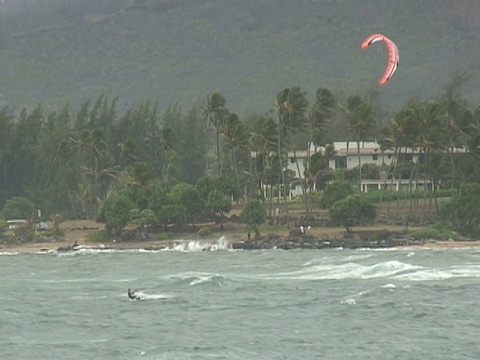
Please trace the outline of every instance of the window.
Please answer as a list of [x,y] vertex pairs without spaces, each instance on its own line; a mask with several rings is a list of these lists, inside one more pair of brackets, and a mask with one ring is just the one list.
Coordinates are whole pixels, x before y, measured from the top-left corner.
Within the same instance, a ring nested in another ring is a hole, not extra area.
[[335,168],[337,169],[342,168],[347,168],[346,157],[340,157],[335,159]]
[[392,155],[390,153],[388,156],[388,159],[391,159],[392,157]]
[[293,158],[290,158],[290,161],[292,164],[296,162],[296,158],[295,157],[291,157]]
[[376,154],[372,155],[372,160],[378,160],[378,156],[379,155]]

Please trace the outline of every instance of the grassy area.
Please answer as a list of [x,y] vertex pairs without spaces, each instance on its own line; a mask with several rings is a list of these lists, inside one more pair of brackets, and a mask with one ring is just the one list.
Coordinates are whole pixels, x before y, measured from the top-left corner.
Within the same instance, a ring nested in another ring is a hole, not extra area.
[[[399,219],[412,213],[418,216],[423,214],[436,215],[436,209],[434,205],[430,206],[422,201],[412,206],[409,200],[394,201],[377,204],[378,218],[383,219],[389,216],[398,218],[396,223],[379,222],[368,226],[354,226],[353,233],[366,233],[387,231],[394,232],[404,231],[404,226]],[[246,225],[237,223],[227,222],[221,230],[220,225],[211,223],[197,224],[197,231],[193,231],[188,227],[183,232],[170,231],[168,239],[180,238],[187,239],[194,239],[199,237],[198,230],[202,228],[205,237],[212,238],[219,238],[226,235],[232,239],[242,240],[247,238],[247,234],[250,230]],[[94,232],[104,230],[104,224],[88,220],[68,220],[60,224],[60,228],[65,229],[67,242],[89,237]],[[311,234],[316,237],[342,238],[346,230],[342,227],[327,227],[320,226],[311,228]],[[292,227],[265,223],[260,228],[261,235],[276,233],[287,236]],[[289,216],[299,218],[305,214],[302,202],[291,202],[289,206]],[[316,218],[328,219],[328,211],[315,205],[313,212]],[[239,215],[242,209],[241,205],[235,205],[229,215]],[[152,240],[168,240],[164,235],[162,239],[162,231],[152,235]],[[409,232],[422,231],[426,226],[409,226]],[[454,234],[443,232],[442,238],[454,238]],[[441,236],[437,230],[429,229],[425,235],[429,232],[433,235]],[[273,206],[283,210],[284,204],[280,203]],[[439,198],[441,202],[448,200],[448,198]],[[95,239],[98,234],[90,238]],[[99,238],[104,239],[104,235]]]

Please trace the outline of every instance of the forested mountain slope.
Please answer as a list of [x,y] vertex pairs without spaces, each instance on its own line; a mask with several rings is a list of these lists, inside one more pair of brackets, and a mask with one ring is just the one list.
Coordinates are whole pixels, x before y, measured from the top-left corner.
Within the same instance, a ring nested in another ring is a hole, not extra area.
[[430,98],[439,94],[454,72],[466,72],[472,77],[461,90],[467,99],[475,101],[480,97],[479,79],[474,75],[480,70],[480,2],[476,0],[366,0],[362,1],[342,0],[78,0],[3,0],[0,6],[0,105],[18,108],[25,105],[31,107],[39,102],[56,108],[68,101],[74,105],[105,93],[110,99],[119,95],[119,105],[129,105],[137,100],[158,97],[163,107],[178,101],[186,106],[202,101],[210,91],[219,91],[226,97],[230,109],[239,113],[264,112],[271,108],[277,92],[288,86],[299,86],[313,96],[317,87],[325,87],[334,92],[361,93],[375,88],[386,64],[387,52],[382,43],[361,51],[359,44],[367,35],[378,32],[383,33],[396,42],[400,50],[400,66],[392,80],[380,88],[385,108],[397,109],[412,97]]

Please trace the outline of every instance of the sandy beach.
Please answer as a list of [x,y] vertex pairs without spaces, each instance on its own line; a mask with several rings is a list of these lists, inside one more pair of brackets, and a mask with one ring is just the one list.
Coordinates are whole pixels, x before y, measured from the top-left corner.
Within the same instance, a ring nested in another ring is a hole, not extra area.
[[[88,235],[92,232],[103,228],[103,224],[99,224],[92,221],[84,220],[77,220],[75,221],[67,221],[61,224],[61,227],[65,229],[65,238],[61,240],[53,242],[38,242],[22,244],[4,244],[0,245],[0,253],[30,254],[34,253],[55,251],[61,248],[66,249],[72,246],[76,241],[79,246],[84,248],[113,249],[156,249],[171,248],[176,244],[183,242],[187,242],[191,239],[200,240],[194,233],[182,234],[178,234],[175,240],[156,240],[154,239],[146,241],[110,241],[101,243],[97,242],[87,241]],[[410,245],[402,247],[402,249],[432,249],[461,248],[480,247],[480,240],[466,241],[432,241],[427,241],[420,245]],[[228,244],[245,240],[245,234],[237,229],[226,228],[225,232],[220,232],[209,238],[202,238],[201,241],[210,242],[214,242],[221,238]],[[332,237],[341,237],[345,231],[341,228],[313,228],[311,234],[315,236],[321,237],[326,235]],[[387,226],[380,228],[392,231],[400,231],[400,227]],[[279,232],[285,237],[288,234]]]
[[[183,242],[187,242],[190,240],[169,240],[137,241],[109,242],[103,243],[88,242],[80,238],[76,240],[79,246],[84,248],[107,249],[127,250],[130,249],[154,249],[173,248],[174,245]],[[63,241],[42,243],[33,243],[13,245],[12,244],[0,246],[0,253],[25,254],[30,254],[55,251],[61,248],[67,248],[72,246],[73,242],[68,240]],[[477,240],[473,241],[430,241],[420,245],[411,245],[393,248],[396,249],[412,250],[425,249],[469,248],[476,247],[480,247],[480,241]],[[238,241],[237,235],[231,238],[227,234],[224,238],[226,243],[232,243]],[[207,238],[202,241],[209,242],[213,242],[218,239],[209,239]]]

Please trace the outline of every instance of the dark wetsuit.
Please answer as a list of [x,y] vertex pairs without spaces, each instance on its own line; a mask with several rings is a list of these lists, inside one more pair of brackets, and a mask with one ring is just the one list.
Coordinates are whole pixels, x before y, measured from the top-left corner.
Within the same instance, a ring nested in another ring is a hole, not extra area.
[[130,299],[135,300],[140,300],[140,297],[136,295],[135,296],[135,291],[130,291],[132,290],[128,289],[127,294]]

